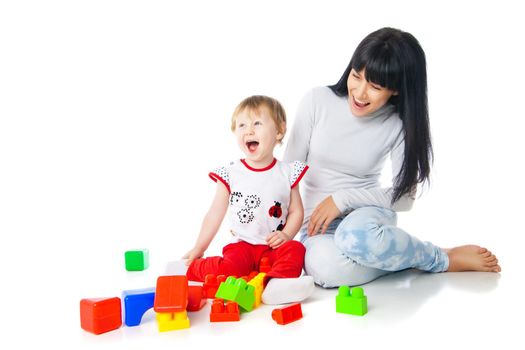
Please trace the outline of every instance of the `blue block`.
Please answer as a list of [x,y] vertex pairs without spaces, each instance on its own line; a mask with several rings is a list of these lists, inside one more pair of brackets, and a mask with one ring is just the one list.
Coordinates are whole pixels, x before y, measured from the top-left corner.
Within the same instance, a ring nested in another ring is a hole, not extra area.
[[124,303],[125,315],[125,319],[124,321],[125,325],[130,327],[139,325],[143,316],[149,309],[153,307],[154,303],[155,292],[156,288],[152,286],[152,288],[133,290],[124,291],[122,295],[122,299]]

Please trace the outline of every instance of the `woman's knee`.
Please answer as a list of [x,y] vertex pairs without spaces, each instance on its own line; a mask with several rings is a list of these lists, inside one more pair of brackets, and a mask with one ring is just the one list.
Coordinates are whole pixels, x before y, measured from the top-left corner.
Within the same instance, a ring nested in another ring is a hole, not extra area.
[[337,247],[352,258],[356,257],[359,262],[359,256],[370,251],[375,242],[380,242],[384,224],[395,224],[396,218],[396,214],[392,210],[376,207],[364,207],[356,210],[348,215],[337,228],[334,235],[334,242]]
[[333,242],[333,235],[325,235],[323,236],[316,236],[309,238],[305,241],[306,251],[304,268],[307,275],[312,276],[316,284],[324,288],[332,288],[348,284],[347,282],[351,282],[352,276],[352,266],[354,262],[344,256],[335,246]]

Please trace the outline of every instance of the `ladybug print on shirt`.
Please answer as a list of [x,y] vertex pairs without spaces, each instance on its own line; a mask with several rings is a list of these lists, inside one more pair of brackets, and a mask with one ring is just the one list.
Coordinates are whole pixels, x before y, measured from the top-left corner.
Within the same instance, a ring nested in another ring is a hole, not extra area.
[[282,216],[282,212],[281,203],[274,201],[275,205],[274,204],[271,208],[270,206],[269,213],[270,217],[279,218]]

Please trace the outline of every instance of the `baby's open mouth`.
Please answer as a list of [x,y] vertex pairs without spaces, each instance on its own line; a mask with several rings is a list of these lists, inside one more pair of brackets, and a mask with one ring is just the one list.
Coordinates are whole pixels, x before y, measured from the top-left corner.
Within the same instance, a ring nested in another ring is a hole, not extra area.
[[255,141],[249,141],[245,143],[247,147],[250,152],[255,152],[259,144],[259,142]]

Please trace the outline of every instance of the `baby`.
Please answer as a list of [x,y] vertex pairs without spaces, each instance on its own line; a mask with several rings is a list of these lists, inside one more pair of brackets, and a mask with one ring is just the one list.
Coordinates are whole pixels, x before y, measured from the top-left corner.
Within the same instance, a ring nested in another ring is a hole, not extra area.
[[[272,267],[266,274],[262,301],[267,304],[278,304],[305,300],[313,291],[314,285],[312,276],[301,276],[304,262],[305,248],[301,243],[293,239],[301,227],[303,219],[303,208],[298,185],[309,166],[298,161],[288,164],[283,163],[274,158],[273,152],[276,145],[281,143],[286,131],[286,116],[283,108],[277,100],[264,96],[251,96],[242,101],[233,112],[231,128],[246,158],[231,162],[226,166],[217,168],[208,175],[217,183],[216,193],[211,206],[203,221],[200,233],[194,246],[184,257],[188,266],[186,274],[189,280],[203,281],[207,274],[244,276],[255,270],[259,270],[260,258],[267,257]],[[202,258],[206,250],[218,231],[228,208],[231,224],[232,242],[223,248],[222,256]]]

